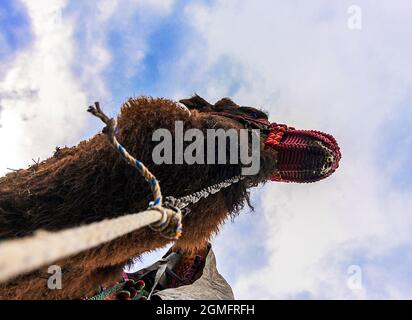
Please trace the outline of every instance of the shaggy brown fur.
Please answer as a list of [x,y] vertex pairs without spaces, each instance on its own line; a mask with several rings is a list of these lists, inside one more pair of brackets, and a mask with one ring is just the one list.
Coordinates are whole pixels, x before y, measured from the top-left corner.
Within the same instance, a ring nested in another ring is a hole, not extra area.
[[[74,147],[58,149],[53,157],[27,169],[11,173],[0,179],[0,240],[26,236],[39,229],[59,230],[144,210],[152,198],[147,184],[137,171],[128,165],[111,146],[102,133]],[[118,139],[130,153],[147,165],[160,181],[163,194],[177,197],[186,195],[240,173],[240,165],[153,165],[152,150],[156,144],[151,138],[153,131],[159,128],[167,128],[173,133],[176,119],[184,121],[185,129],[198,128],[204,131],[208,128],[245,128],[237,121],[211,112],[222,111],[240,113],[255,112],[254,116],[266,118],[265,114],[253,108],[239,107],[229,99],[223,99],[213,106],[199,97],[181,101],[191,109],[192,117],[180,109],[171,100],[142,97],[130,100],[131,107],[123,106],[118,119]],[[123,267],[143,253],[166,246],[169,242],[147,227],[126,235],[111,242],[56,263],[64,268],[63,290],[48,290],[47,285],[47,268],[22,276],[0,285],[0,299],[70,299],[93,295],[100,285],[111,285],[120,278]],[[248,178],[203,200],[191,207],[191,214],[185,218],[183,235],[176,244],[186,250],[194,250],[203,247],[230,215],[235,215],[249,201],[247,189],[269,179],[275,167],[276,152],[271,149],[265,149],[263,143],[266,136],[262,135],[261,168],[259,174]]]

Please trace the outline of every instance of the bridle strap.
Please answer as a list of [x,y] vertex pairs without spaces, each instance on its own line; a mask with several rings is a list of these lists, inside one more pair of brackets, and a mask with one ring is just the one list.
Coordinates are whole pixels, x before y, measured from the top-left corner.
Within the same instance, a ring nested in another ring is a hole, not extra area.
[[228,112],[223,112],[210,112],[210,114],[227,117],[230,118],[246,120],[246,121],[251,122],[257,123],[266,126],[269,130],[269,128],[271,125],[271,124],[268,120],[264,119],[259,119],[250,117],[246,115],[235,114]]

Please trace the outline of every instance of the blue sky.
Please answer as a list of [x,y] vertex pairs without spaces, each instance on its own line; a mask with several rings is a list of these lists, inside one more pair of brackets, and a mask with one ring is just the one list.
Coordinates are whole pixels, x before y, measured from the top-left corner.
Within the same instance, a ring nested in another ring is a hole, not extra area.
[[[10,151],[1,158],[0,170],[26,166],[33,158],[50,156],[56,145],[71,145],[98,132],[101,126],[85,113],[83,107],[99,99],[111,114],[116,114],[122,101],[132,96],[141,94],[179,99],[197,93],[212,101],[228,95],[241,104],[258,106],[269,112],[272,120],[304,129],[316,129],[331,133],[336,137],[342,149],[343,158],[339,171],[327,180],[311,185],[268,184],[253,191],[254,213],[245,213],[225,225],[214,243],[219,268],[232,286],[237,298],[412,298],[410,251],[412,243],[411,189],[412,141],[409,133],[412,121],[411,70],[412,41],[407,31],[412,27],[408,13],[412,8],[408,1],[386,2],[356,1],[362,15],[362,30],[352,30],[347,27],[349,1],[331,2],[326,0],[286,2],[280,1],[242,1],[104,0],[98,2],[58,0],[20,1],[1,0],[0,10],[0,146]],[[362,270],[363,288],[354,291],[347,286],[347,268],[357,264]],[[147,263],[159,256],[160,252],[143,259]]]
[[13,1],[3,1],[0,10],[1,42],[2,45],[0,51],[0,59],[4,60],[11,56],[13,53],[27,45],[30,41],[31,36],[30,33],[30,22],[24,9]]
[[[166,16],[159,16],[148,22],[144,16],[144,12],[134,12],[130,18],[130,23],[126,28],[113,26],[109,28],[104,40],[112,56],[114,63],[110,64],[103,74],[106,80],[107,88],[112,94],[116,105],[118,105],[128,96],[137,94],[143,94],[156,96],[162,93],[167,87],[161,80],[167,64],[173,62],[176,56],[180,54],[183,49],[184,37],[180,38],[181,30],[185,28],[185,22],[180,19],[178,12],[180,6],[176,5],[171,8],[172,11]],[[147,38],[144,45],[145,51],[142,57],[141,65],[133,71],[133,66],[130,66],[130,57],[134,53],[128,51],[127,44],[128,38],[132,37],[139,30],[141,25],[145,26]],[[87,48],[88,44],[82,31],[82,25],[77,25],[75,37],[77,41]],[[67,8],[64,12],[70,13],[79,9],[77,4],[73,2]]]

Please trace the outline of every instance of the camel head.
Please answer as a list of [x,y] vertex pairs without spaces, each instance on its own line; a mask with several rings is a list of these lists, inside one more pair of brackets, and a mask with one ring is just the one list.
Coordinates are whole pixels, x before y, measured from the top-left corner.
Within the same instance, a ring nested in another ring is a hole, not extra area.
[[295,128],[280,124],[270,123],[267,114],[256,108],[238,105],[228,98],[224,98],[212,105],[196,94],[193,98],[179,100],[190,110],[197,110],[201,113],[207,115],[223,127],[242,127],[250,129],[260,129],[262,143],[267,147],[262,150],[264,156],[268,153],[275,151],[275,155],[270,155],[275,165],[272,174],[272,181],[293,182],[302,183],[319,181],[331,175],[338,167],[341,156],[339,148],[335,139],[330,135],[319,131],[309,130],[296,130]]

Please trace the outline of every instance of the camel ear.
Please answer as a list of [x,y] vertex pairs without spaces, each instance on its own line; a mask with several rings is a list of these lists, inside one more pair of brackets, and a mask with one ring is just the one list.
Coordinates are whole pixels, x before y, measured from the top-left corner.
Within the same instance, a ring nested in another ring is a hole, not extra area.
[[240,107],[229,98],[226,97],[221,99],[214,104],[214,109],[218,111],[219,110],[227,109],[229,107],[236,107],[234,108]]
[[188,99],[183,99],[178,101],[183,104],[190,109],[194,109],[201,110],[209,109],[213,106],[211,104],[201,97],[196,94],[194,96]]
[[226,97],[225,97],[221,99],[215,103],[215,106],[222,105],[238,106],[237,104],[233,102],[230,98]]

